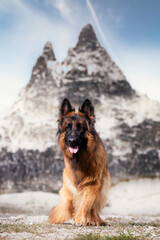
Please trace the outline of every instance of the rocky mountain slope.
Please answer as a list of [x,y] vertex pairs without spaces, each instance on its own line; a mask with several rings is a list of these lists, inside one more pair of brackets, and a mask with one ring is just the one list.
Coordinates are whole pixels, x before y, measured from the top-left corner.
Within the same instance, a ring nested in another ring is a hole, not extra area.
[[58,109],[60,103],[64,97],[68,98],[74,106],[78,107],[85,98],[90,98],[94,102],[97,120],[96,127],[105,144],[108,156],[109,167],[113,183],[122,180],[138,177],[155,177],[160,175],[160,103],[151,100],[146,96],[141,95],[132,88],[123,73],[112,60],[106,51],[100,44],[91,25],[89,24],[82,29],[76,46],[68,51],[68,55],[62,63],[57,62],[50,42],[47,42],[41,55],[33,68],[30,81],[24,89],[22,89],[17,100],[5,117],[0,120],[0,189],[10,191],[27,189],[40,190],[54,190],[59,188],[61,184],[61,176],[63,165],[63,158],[57,146],[57,140],[56,138]]

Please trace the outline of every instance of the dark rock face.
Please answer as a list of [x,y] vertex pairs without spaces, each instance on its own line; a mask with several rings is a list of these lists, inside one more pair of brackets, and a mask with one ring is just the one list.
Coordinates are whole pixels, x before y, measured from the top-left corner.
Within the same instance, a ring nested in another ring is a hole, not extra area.
[[119,127],[123,130],[119,137],[123,142],[130,143],[130,148],[131,152],[126,154],[121,158],[121,156],[117,157],[116,162],[115,159],[111,153],[110,148],[112,148],[112,144],[108,143],[108,148],[110,144],[111,145],[109,149],[109,156],[108,156],[110,172],[113,178],[113,182],[116,182],[119,177],[128,180],[137,177],[160,177],[160,160],[158,152],[160,148],[160,122],[155,122],[150,119],[146,119],[141,123],[131,128],[127,124],[123,124]]
[[142,150],[150,148],[150,149],[155,147],[159,149],[160,149],[160,122],[157,122],[150,119],[145,119],[143,122],[137,125],[132,127],[132,128],[127,125],[128,124],[123,124],[120,126],[122,130],[122,133],[120,134],[120,138],[125,141],[130,141],[132,144],[134,150],[134,145],[137,152],[137,150]]
[[125,80],[121,80],[117,82],[113,82],[110,84],[108,84],[106,93],[110,95],[123,96],[130,97],[134,95],[135,95],[135,93],[133,89],[131,87],[129,83]]
[[44,47],[43,54],[46,58],[48,61],[55,61],[56,60],[53,50],[51,42],[48,41],[45,45]]
[[82,51],[86,51],[86,49],[91,51],[95,51],[99,46],[99,43],[96,36],[94,31],[91,25],[89,24],[87,24],[82,30],[79,36],[79,39],[77,44],[75,48],[74,49],[77,53]]
[[154,149],[144,153],[140,154],[136,153],[129,154],[126,156],[128,160],[126,161],[121,160],[123,159],[117,159],[116,163],[114,160],[114,164],[112,163],[113,159],[109,159],[109,168],[112,179],[112,183],[116,183],[120,180],[128,180],[140,177],[160,177],[160,171],[159,173],[160,167],[160,161],[158,153],[155,149]]
[[38,83],[37,79],[37,75],[39,75],[40,76],[39,81],[39,84],[41,84],[42,75],[41,77],[41,75],[44,73],[45,77],[46,78],[49,73],[47,67],[47,63],[45,58],[43,55],[39,57],[34,67],[33,68],[30,82],[28,83],[27,87],[30,88],[30,86],[34,84],[37,80]]
[[55,155],[56,150],[52,148],[48,148],[45,152],[40,152],[37,150],[19,150],[15,153],[9,152],[4,148],[0,153],[0,186],[1,191],[17,191],[32,190],[53,191],[59,189],[61,185],[62,171],[64,164],[62,156],[59,151],[59,156]]

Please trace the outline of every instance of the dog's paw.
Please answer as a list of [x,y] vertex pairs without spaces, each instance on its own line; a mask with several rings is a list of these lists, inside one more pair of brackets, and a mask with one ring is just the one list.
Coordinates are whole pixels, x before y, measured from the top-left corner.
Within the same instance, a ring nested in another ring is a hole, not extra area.
[[92,216],[93,217],[88,217],[88,221],[87,225],[94,226],[99,226],[100,224],[97,218]]
[[102,220],[100,216],[98,214],[99,225],[102,226],[110,226],[110,224],[106,221]]
[[110,226],[110,224],[106,221],[101,220],[99,223],[100,226]]
[[77,226],[86,226],[87,224],[87,218],[83,216],[77,216],[74,221],[74,225]]
[[88,217],[88,221],[87,225],[94,226],[99,226],[100,225],[98,220],[96,216],[90,215]]
[[100,226],[99,221],[95,220],[91,220],[89,221],[88,221],[87,225],[90,226],[99,226],[99,224]]

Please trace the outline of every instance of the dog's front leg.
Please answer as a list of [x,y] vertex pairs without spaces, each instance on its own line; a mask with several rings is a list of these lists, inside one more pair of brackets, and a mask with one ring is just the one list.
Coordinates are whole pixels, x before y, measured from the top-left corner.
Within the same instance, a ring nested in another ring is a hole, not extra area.
[[[99,185],[97,184],[98,185],[93,185],[85,187],[85,189],[83,193],[83,196],[81,204],[77,214],[75,218],[74,224],[77,225],[87,225],[87,218],[89,213],[90,215],[90,212],[94,203],[99,192]],[[96,223],[95,224],[96,226]]]

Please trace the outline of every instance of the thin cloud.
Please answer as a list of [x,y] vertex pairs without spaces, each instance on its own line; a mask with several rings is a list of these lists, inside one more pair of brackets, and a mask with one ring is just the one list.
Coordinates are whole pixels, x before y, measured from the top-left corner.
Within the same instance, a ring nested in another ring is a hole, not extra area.
[[111,8],[108,8],[107,13],[108,17],[112,22],[116,24],[121,25],[124,20],[124,16],[121,15],[116,12],[118,11],[114,12],[116,11]]
[[68,1],[64,0],[56,0],[52,3],[54,7],[60,11],[62,17],[63,17],[69,21],[71,23],[73,23],[72,12],[71,8],[69,6]]
[[90,0],[86,0],[87,5],[93,18],[93,19],[95,22],[97,28],[104,43],[107,49],[107,50],[109,53],[119,66],[121,65],[120,62],[115,55],[109,43],[106,39],[105,35],[102,29],[97,16],[91,3]]
[[91,0],[86,0],[87,5],[94,20],[98,30],[103,40],[109,49],[110,49],[109,43],[107,41],[104,34],[99,22],[99,21],[96,14],[90,1]]

